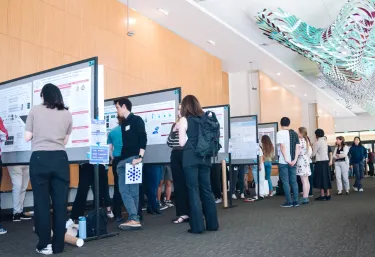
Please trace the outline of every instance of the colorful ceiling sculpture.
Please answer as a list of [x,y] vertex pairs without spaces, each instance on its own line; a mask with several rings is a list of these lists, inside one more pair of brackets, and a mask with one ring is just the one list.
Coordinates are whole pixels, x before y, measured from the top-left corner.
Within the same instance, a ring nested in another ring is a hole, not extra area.
[[332,83],[331,87],[346,91],[349,94],[356,94],[364,91],[360,87],[367,86],[370,81],[374,81],[375,69],[375,31],[373,31],[375,18],[375,0],[349,0],[341,10],[338,16],[328,28],[325,29],[312,27],[295,16],[287,13],[280,9],[275,12],[265,9],[257,15],[257,24],[267,37],[273,40],[317,63],[320,67],[326,85]]

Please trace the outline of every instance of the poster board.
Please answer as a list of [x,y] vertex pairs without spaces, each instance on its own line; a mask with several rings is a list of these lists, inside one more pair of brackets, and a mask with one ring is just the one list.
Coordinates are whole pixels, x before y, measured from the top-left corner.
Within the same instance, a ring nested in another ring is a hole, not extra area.
[[258,144],[258,129],[257,116],[255,115],[249,116],[231,117],[230,121],[231,137],[231,158],[232,164],[239,165],[248,165],[257,164]]
[[230,128],[229,123],[230,125],[230,106],[228,105],[220,105],[218,106],[213,106],[203,107],[204,112],[205,111],[211,111],[215,113],[220,124],[220,143],[222,147],[219,152],[217,158],[213,159],[213,163],[217,163],[222,161],[223,160],[227,160],[225,161],[229,162],[229,154],[228,150],[229,148]]
[[276,143],[277,141],[276,137],[278,130],[278,122],[274,122],[270,123],[262,123],[258,124],[258,137],[260,142],[263,135],[267,135],[270,137],[271,141],[272,142],[275,149],[275,156],[272,161],[274,163],[278,162],[278,152]]
[[[136,115],[140,116],[144,121],[146,126],[147,140],[147,146],[143,161],[145,163],[161,164],[166,163],[170,163],[171,148],[167,146],[167,141],[171,128],[177,117],[178,107],[181,100],[181,88],[166,89],[168,90],[157,91],[129,96],[125,96],[133,103],[132,112]],[[115,98],[113,99],[109,99],[104,102],[104,114],[106,122],[107,132],[118,125],[117,122],[117,112],[113,101],[119,98]]]
[[69,140],[66,146],[69,162],[73,163],[78,162],[87,161],[87,154],[90,148],[91,120],[98,117],[98,57],[92,58],[40,72],[8,81],[0,83],[0,114],[8,131],[9,135],[8,139],[2,149],[2,160],[4,164],[9,165],[28,164],[31,156],[31,143],[26,143],[24,139],[24,134],[27,116],[30,110],[33,106],[41,104],[42,100],[40,96],[41,90],[45,84],[52,83],[59,87],[62,93],[65,105],[67,105],[73,117],[73,130]]

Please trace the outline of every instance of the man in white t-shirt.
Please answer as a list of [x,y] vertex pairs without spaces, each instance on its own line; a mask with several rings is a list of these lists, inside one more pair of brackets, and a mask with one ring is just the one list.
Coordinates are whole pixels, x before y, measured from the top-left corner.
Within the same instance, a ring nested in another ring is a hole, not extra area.
[[[286,117],[283,117],[280,122],[281,124],[281,130],[277,132],[277,143],[279,155],[279,176],[282,182],[286,201],[281,207],[299,207],[298,198],[298,188],[296,170],[296,164],[298,157],[300,149],[298,134],[294,131],[289,129],[290,119]],[[293,201],[291,195],[290,188],[292,188],[293,194]]]

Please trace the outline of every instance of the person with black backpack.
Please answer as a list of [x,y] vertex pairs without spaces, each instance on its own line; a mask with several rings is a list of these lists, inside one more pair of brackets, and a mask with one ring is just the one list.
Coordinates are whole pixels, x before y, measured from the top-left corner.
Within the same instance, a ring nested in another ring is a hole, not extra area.
[[[215,113],[211,112],[204,113],[197,98],[192,95],[188,95],[182,100],[181,107],[181,115],[179,133],[179,143],[183,150],[183,160],[182,162],[188,190],[190,207],[190,218],[189,222],[191,227],[187,232],[199,234],[205,231],[216,231],[219,227],[216,206],[213,193],[211,189],[210,176],[211,158],[216,156],[221,147],[219,143],[220,133],[220,125],[217,120]],[[205,218],[206,226],[204,226],[204,222],[203,215]]]

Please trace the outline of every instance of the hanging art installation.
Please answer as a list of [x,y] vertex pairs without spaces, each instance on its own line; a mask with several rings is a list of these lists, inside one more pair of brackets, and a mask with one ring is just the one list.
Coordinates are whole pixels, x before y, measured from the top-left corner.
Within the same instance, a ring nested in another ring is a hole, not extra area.
[[344,98],[348,105],[356,105],[371,113],[375,114],[375,102],[373,82],[375,78],[375,31],[373,30],[375,18],[375,0],[349,0],[341,10],[338,16],[328,28],[317,28],[309,25],[298,18],[280,9],[273,11],[265,9],[256,16],[258,26],[264,33],[269,38],[302,55],[318,64],[322,73],[320,80],[328,87]]

